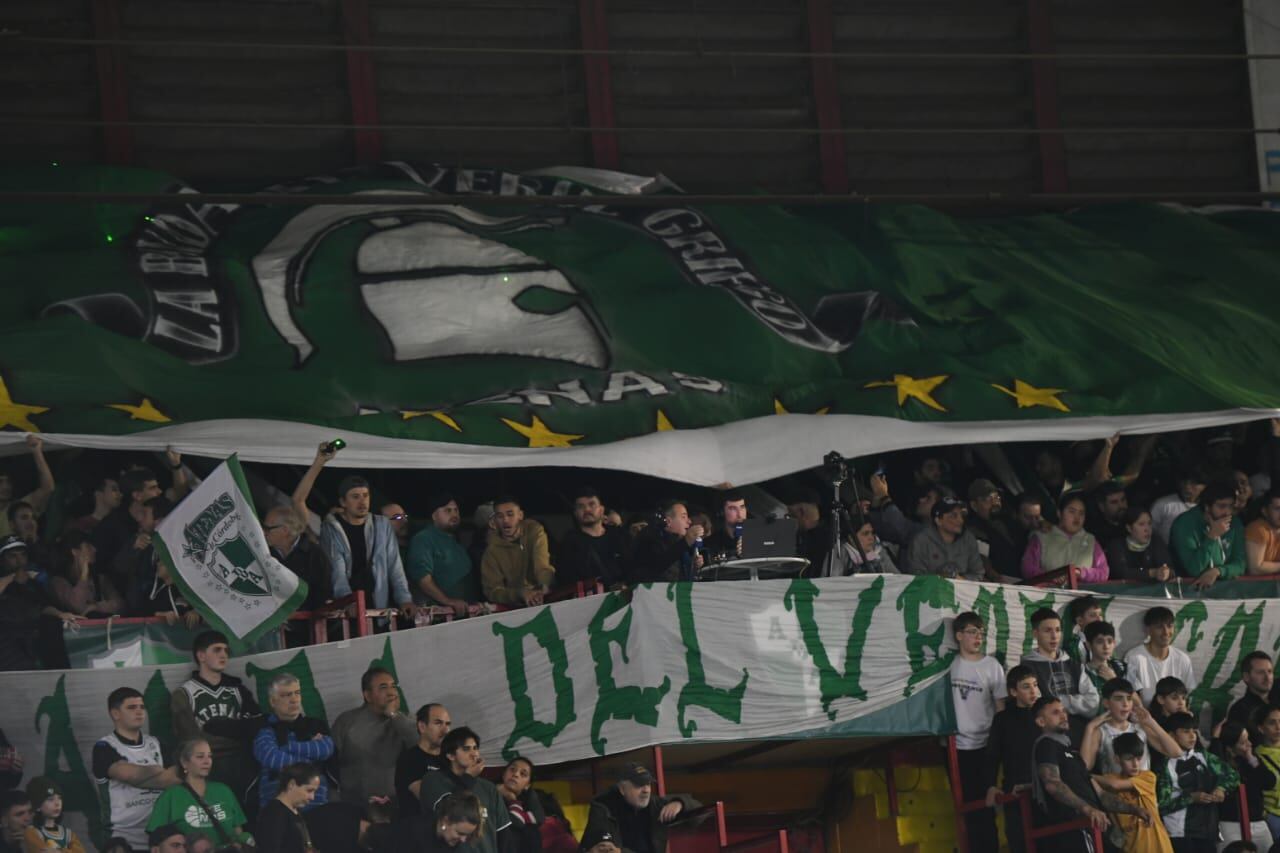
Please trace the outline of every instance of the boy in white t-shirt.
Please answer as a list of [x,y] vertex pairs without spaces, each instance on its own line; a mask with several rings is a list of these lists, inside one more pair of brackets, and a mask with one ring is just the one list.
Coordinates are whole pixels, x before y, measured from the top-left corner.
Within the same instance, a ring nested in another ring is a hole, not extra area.
[[[1080,750],[1081,759],[1095,775],[1120,774],[1123,769],[1113,747],[1113,740],[1122,734],[1133,732],[1148,746],[1169,757],[1176,757],[1182,753],[1181,747],[1152,717],[1137,699],[1133,685],[1124,678],[1112,678],[1101,687],[1103,714],[1090,722],[1084,732]],[[1141,770],[1150,770],[1149,748],[1142,756]]]
[[1173,612],[1165,607],[1154,607],[1145,612],[1143,621],[1147,636],[1145,643],[1129,650],[1125,656],[1125,662],[1128,668],[1128,679],[1141,694],[1143,705],[1149,705],[1154,698],[1157,684],[1162,678],[1175,677],[1181,680],[1189,691],[1193,691],[1198,683],[1189,657],[1186,653],[1172,645],[1175,621]]
[[[1005,672],[999,662],[985,654],[986,632],[981,618],[974,612],[965,612],[955,618],[952,628],[959,650],[952,663],[949,671],[957,726],[956,742],[963,801],[984,800],[986,793],[985,750],[993,718],[1004,706],[1007,693]],[[989,807],[970,812],[965,817],[970,850],[997,850],[998,846],[994,812]]]

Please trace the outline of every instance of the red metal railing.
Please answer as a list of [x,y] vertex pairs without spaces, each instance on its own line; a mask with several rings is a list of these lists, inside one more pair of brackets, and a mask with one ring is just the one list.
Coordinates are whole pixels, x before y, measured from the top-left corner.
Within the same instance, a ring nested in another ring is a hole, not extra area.
[[[1101,830],[1094,826],[1086,819],[1036,828],[1032,819],[1029,796],[1025,792],[1017,796],[1002,794],[997,797],[997,804],[1018,801],[1027,853],[1035,853],[1036,839],[1048,837],[1079,829],[1089,830],[1094,837],[1095,850],[1103,850]],[[971,812],[988,807],[985,800],[964,801],[960,779],[956,739],[954,735],[947,738],[947,755],[950,784],[955,812],[957,845],[961,853],[970,853],[965,816]],[[985,851],[974,851],[971,853],[985,853]]]

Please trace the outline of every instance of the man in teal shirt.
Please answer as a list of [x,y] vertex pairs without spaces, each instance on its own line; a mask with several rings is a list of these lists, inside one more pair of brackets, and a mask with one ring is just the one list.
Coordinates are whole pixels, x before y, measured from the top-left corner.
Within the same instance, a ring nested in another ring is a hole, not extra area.
[[1176,518],[1171,528],[1169,545],[1173,555],[1176,568],[1184,575],[1195,577],[1192,585],[1206,589],[1220,579],[1230,579],[1244,575],[1246,566],[1246,551],[1243,524],[1234,514],[1235,492],[1233,483],[1212,483],[1202,492],[1198,506],[1187,511]]
[[456,501],[450,494],[440,493],[429,497],[428,508],[431,513],[431,524],[415,535],[410,544],[407,571],[416,601],[427,604],[436,603],[453,608],[457,617],[466,617],[469,605],[479,601],[479,586],[467,552],[459,543],[456,536],[460,523],[460,510]]

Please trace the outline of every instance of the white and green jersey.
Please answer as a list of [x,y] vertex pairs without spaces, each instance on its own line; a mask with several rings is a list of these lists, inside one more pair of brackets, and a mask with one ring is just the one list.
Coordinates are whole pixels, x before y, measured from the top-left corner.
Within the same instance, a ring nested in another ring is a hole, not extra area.
[[96,742],[93,751],[93,773],[98,784],[106,835],[123,837],[135,849],[148,849],[146,825],[155,804],[162,792],[158,790],[144,789],[109,778],[108,771],[112,765],[122,760],[135,765],[163,767],[165,762],[159,742],[155,737],[144,735],[136,742],[128,741],[114,732]]

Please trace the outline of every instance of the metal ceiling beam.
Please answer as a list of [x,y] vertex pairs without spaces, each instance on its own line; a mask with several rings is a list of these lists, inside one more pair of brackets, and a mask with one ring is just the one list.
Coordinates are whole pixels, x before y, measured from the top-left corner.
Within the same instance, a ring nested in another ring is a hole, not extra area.
[[605,0],[579,0],[580,33],[583,55],[588,118],[592,129],[590,137],[593,166],[616,171],[620,165],[620,154],[617,136],[613,131],[616,125],[611,77],[611,67],[608,51],[608,32]]
[[844,194],[848,192],[847,154],[844,137],[840,132],[842,125],[840,95],[833,61],[829,56],[833,51],[833,35],[834,19],[831,0],[807,0],[807,24],[810,49],[813,55],[810,62],[815,110],[819,127],[823,132],[819,139],[821,185],[824,192],[831,194]]
[[360,126],[354,133],[354,152],[356,163],[367,164],[382,160],[383,143],[380,129],[376,77],[372,54],[366,49],[371,43],[368,0],[342,0],[342,19],[344,43],[346,48],[347,81],[353,124]]
[[132,131],[129,125],[129,115],[124,50],[118,43],[121,39],[120,10],[118,0],[92,0],[91,9],[92,25],[95,38],[104,41],[94,48],[99,95],[100,113],[103,125],[104,161],[114,165],[130,165],[133,161],[134,148]]

